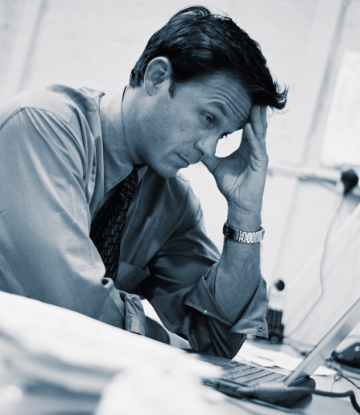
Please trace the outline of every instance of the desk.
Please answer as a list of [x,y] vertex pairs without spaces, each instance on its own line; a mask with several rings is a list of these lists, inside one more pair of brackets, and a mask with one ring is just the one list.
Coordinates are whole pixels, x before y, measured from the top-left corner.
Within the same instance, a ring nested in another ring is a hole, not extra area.
[[[202,397],[188,380],[194,380],[194,363],[181,351],[158,342],[120,330],[75,312],[22,297],[0,292],[0,415],[29,415],[70,414],[92,415],[95,411],[104,389],[115,375],[124,369],[129,370],[140,368],[130,383],[128,373],[124,371],[123,384],[124,389],[133,387],[128,397],[131,406],[136,398],[145,405],[146,399],[139,392],[148,390],[150,382],[154,382],[154,372],[156,372],[158,384],[155,390],[161,393],[156,398],[163,402],[164,390],[169,398],[165,413],[170,415],[174,413],[175,406],[173,398],[182,399],[187,405],[187,410],[178,413],[189,413],[190,407],[196,415],[211,414],[206,411],[198,411],[195,404],[197,397],[203,405]],[[339,415],[356,414],[349,400],[315,396],[305,398],[290,409],[274,408],[265,403],[259,403],[227,397],[217,406],[211,402],[217,415],[240,415],[244,414],[263,415],[287,413],[308,415],[313,414]],[[330,391],[343,391],[353,388],[345,379],[335,383],[332,378],[325,378],[316,376],[317,388]],[[186,381],[177,386],[178,376],[164,377],[164,373],[173,373],[175,361],[183,370]],[[208,370],[213,373],[212,368],[201,366],[196,368],[196,384],[200,389],[199,377],[211,377]],[[274,346],[267,342],[257,342],[256,345],[264,348],[279,349],[295,353],[287,346]],[[122,404],[127,396],[125,392],[119,401],[120,387],[115,390],[114,402]],[[180,395],[185,390],[184,386],[191,390],[183,400]],[[13,408],[4,409],[4,403],[8,403]],[[118,415],[122,411],[115,408],[114,414]],[[170,392],[165,388],[171,384]],[[360,402],[360,395],[357,391],[357,398]]]
[[[264,403],[259,403],[227,397],[222,404],[222,408],[221,415],[273,415],[287,413],[293,414],[316,415],[356,415],[356,411],[353,408],[348,398],[344,399],[322,397],[318,396],[307,397],[300,401],[291,408],[274,408]],[[59,391],[54,395],[54,390],[50,391],[44,388],[41,395],[39,390],[36,396],[30,393],[18,408],[16,414],[19,415],[44,415],[50,413],[56,413],[56,408],[61,407],[65,413],[76,413],[77,409],[82,415],[92,415],[98,403],[100,396],[94,396],[88,395],[85,400],[83,396],[64,391]],[[319,379],[320,377],[315,376],[319,389],[331,390],[333,383],[331,379]],[[347,381],[340,380],[333,389],[335,391],[343,391],[349,389]],[[68,412],[65,412],[64,399],[68,402]],[[41,407],[38,406],[41,400]],[[359,402],[359,393],[357,397]],[[53,398],[57,395],[57,399]]]
[[[351,404],[349,398],[340,399],[316,396],[308,396],[300,401],[291,408],[272,407],[272,406],[262,402],[257,403],[249,400],[243,400],[227,397],[222,404],[221,415],[272,415],[285,413],[311,415],[357,415]],[[24,400],[17,408],[16,412],[10,412],[8,413],[19,415],[43,415],[51,413],[57,413],[57,409],[61,407],[64,413],[80,413],[83,415],[89,415],[93,414],[100,399],[100,394],[80,394],[44,384],[27,392],[24,396]],[[343,379],[334,383],[333,377],[313,376],[316,381],[318,389],[337,392],[349,390],[354,388],[350,383]],[[266,342],[263,346],[275,348]],[[357,390],[357,400],[360,401],[360,394]],[[16,379],[14,379],[14,384],[16,384]]]

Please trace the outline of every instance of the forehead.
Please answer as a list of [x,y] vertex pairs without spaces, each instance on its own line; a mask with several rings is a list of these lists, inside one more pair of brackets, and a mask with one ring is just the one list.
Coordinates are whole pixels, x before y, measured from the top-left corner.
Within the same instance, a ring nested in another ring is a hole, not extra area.
[[182,87],[186,89],[189,95],[191,96],[187,98],[195,104],[215,107],[223,113],[223,115],[233,120],[236,119],[247,119],[250,113],[252,105],[252,101],[249,95],[239,81],[228,75],[223,73],[218,73],[209,75],[189,81],[183,84]]

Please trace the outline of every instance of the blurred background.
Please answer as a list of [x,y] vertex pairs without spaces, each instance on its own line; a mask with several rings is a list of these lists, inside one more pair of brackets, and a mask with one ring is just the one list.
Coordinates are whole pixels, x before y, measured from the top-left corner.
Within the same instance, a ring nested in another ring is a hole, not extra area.
[[[360,5],[358,0],[211,0],[204,4],[216,12],[225,12],[260,45],[274,78],[281,84],[289,87],[288,104],[284,112],[270,114],[267,139],[270,161],[263,206],[263,222],[266,232],[262,250],[262,272],[269,286],[280,277],[289,288],[299,274],[323,248],[328,229],[334,232],[345,223],[359,204],[360,194],[358,186],[346,196],[341,204],[343,189],[340,180],[341,172],[351,168],[358,174],[360,162]],[[23,90],[43,87],[53,83],[61,83],[75,87],[85,86],[109,93],[126,85],[131,70],[144,48],[149,37],[180,9],[191,4],[188,0],[101,0],[0,0],[0,103]],[[227,215],[225,201],[217,191],[212,177],[203,165],[199,163],[181,172],[189,179],[202,204],[208,233],[221,251],[223,241],[222,227]],[[217,150],[220,157],[228,154],[238,147],[241,137],[240,133],[228,137]],[[359,270],[348,275],[339,275],[345,294],[358,287]],[[321,284],[316,275],[302,282],[311,293]],[[338,285],[328,291],[328,305],[337,296]],[[307,294],[304,290],[302,301],[306,302]],[[337,255],[336,246],[331,255]]]

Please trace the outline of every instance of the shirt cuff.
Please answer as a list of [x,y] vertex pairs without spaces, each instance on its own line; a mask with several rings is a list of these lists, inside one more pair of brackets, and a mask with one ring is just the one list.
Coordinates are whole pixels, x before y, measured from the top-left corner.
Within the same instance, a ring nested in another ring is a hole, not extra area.
[[255,335],[261,337],[268,337],[268,332],[266,319],[267,311],[267,296],[266,283],[264,279],[260,277],[259,283],[257,288],[253,296],[248,305],[237,322],[234,324],[230,330],[232,332],[238,333]]
[[125,314],[124,329],[133,333],[141,335],[146,335],[146,318],[144,310],[138,295],[126,293],[122,291],[118,291],[122,300],[125,304]]
[[266,283],[262,277],[260,278],[258,286],[252,298],[236,323],[232,324],[222,312],[215,301],[210,292],[204,277],[202,277],[186,297],[185,304],[197,310],[203,314],[216,319],[228,325],[229,327],[229,331],[234,333],[255,335],[261,337],[268,337],[266,320],[267,308],[267,296]]
[[222,312],[213,298],[203,276],[188,294],[185,300],[185,305],[189,306],[197,310],[203,314],[216,319],[230,326],[232,325],[231,323]]

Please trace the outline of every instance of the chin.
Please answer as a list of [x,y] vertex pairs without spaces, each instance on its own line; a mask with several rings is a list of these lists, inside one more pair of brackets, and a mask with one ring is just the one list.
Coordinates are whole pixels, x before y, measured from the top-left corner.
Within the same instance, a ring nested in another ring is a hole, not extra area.
[[176,175],[180,169],[177,169],[174,167],[168,169],[166,168],[162,168],[158,166],[148,166],[149,169],[162,178],[167,179],[169,179],[175,176],[177,176]]

